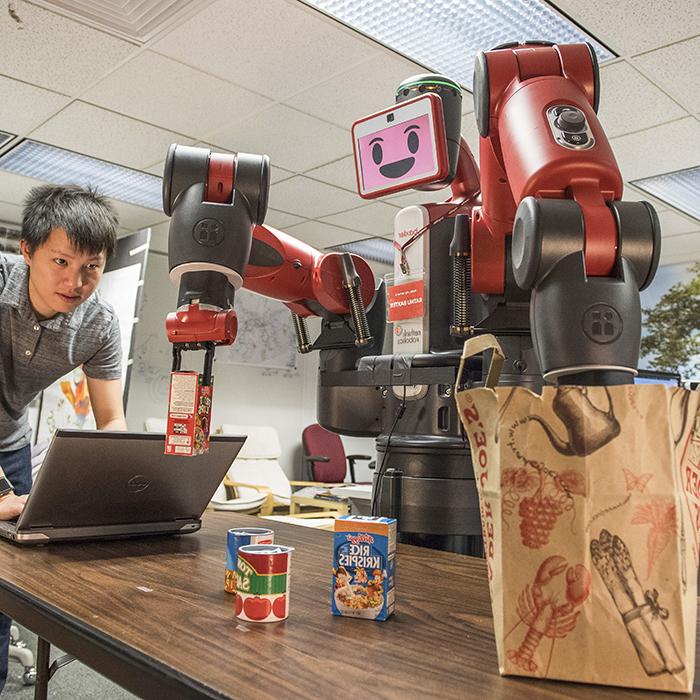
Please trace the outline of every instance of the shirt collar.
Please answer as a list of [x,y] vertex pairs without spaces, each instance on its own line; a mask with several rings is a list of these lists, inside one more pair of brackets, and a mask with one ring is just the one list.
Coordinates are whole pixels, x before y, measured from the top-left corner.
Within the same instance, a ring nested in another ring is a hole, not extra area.
[[[5,285],[0,294],[0,303],[9,305],[17,309],[21,317],[36,321],[36,315],[31,305],[28,292],[29,268],[24,260],[19,260],[11,269]],[[38,322],[43,327],[53,330],[57,330],[65,326],[77,331],[80,326],[84,315],[83,303],[71,313],[59,313],[52,317]]]

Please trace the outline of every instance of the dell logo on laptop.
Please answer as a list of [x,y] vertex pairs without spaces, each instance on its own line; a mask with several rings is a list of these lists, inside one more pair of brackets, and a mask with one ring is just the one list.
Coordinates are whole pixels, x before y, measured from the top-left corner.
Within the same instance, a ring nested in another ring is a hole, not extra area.
[[136,475],[129,480],[127,486],[129,491],[133,493],[137,493],[143,491],[149,487],[150,482],[145,476],[141,475]]

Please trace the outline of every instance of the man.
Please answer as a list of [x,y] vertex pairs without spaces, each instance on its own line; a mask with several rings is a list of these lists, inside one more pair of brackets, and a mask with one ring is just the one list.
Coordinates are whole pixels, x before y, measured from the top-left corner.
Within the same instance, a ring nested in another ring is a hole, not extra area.
[[[91,404],[98,429],[126,430],[121,381],[121,344],[118,320],[112,307],[94,294],[102,276],[107,258],[115,249],[117,221],[115,213],[105,198],[76,186],[60,187],[47,185],[32,189],[25,203],[20,246],[23,259],[11,259],[0,255],[0,465],[13,490],[0,497],[0,519],[10,519],[20,514],[31,485],[30,429],[26,410],[29,403],[44,389],[71,370],[81,365],[86,375]],[[0,693],[6,681],[10,619],[0,614]]]

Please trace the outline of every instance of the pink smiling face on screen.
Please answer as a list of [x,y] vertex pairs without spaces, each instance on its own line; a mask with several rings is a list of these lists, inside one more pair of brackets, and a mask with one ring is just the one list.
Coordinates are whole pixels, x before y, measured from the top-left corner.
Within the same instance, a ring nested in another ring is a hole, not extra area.
[[364,189],[371,191],[414,180],[434,172],[435,168],[433,136],[429,115],[425,114],[396,124],[359,138],[358,142]]

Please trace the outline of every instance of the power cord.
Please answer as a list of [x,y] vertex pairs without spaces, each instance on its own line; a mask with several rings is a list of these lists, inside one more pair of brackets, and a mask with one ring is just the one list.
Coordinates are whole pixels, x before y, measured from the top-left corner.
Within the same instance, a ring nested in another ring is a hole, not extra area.
[[406,387],[404,384],[403,391],[403,396],[393,423],[388,435],[384,454],[376,476],[376,487],[373,491],[371,506],[371,515],[377,515],[377,505],[380,500],[381,490],[383,488],[382,479],[385,469],[386,461],[390,451],[390,446],[391,438],[398,422],[405,412],[406,406]]

